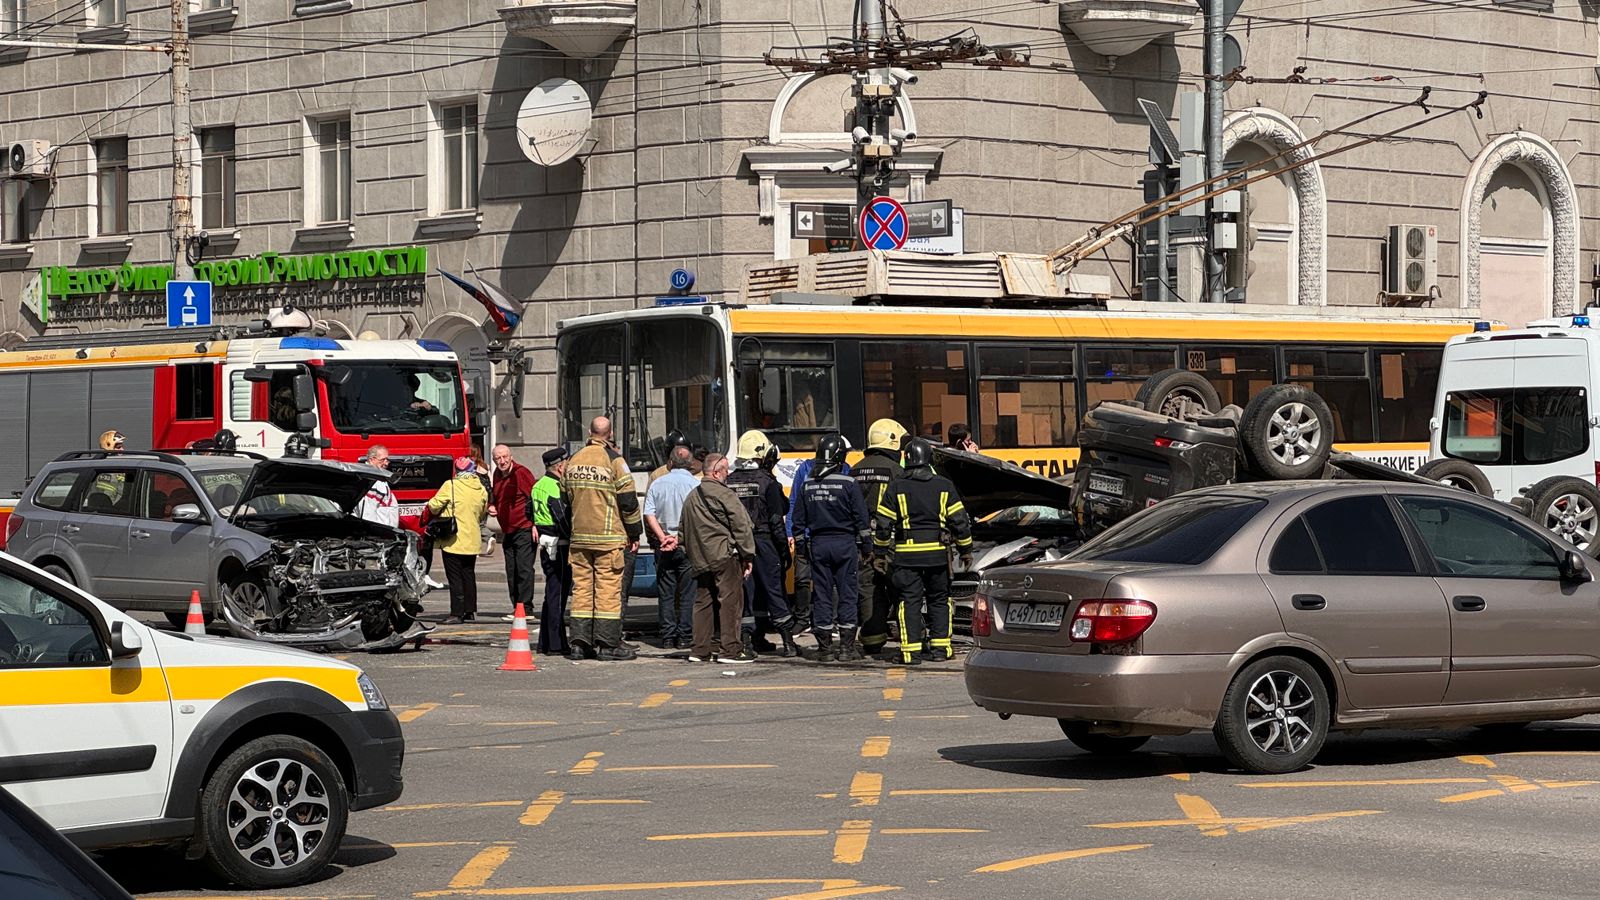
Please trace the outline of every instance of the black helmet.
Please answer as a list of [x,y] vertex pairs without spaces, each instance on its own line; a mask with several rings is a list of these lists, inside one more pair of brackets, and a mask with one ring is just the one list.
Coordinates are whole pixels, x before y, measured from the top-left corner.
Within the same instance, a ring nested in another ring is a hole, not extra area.
[[237,451],[237,435],[230,430],[225,428],[218,431],[213,438],[214,450],[222,452],[233,452]]
[[919,437],[912,440],[907,445],[904,455],[904,466],[907,470],[924,467],[931,466],[933,462],[933,444],[927,440]]
[[668,453],[674,448],[679,446],[690,447],[691,443],[679,430],[670,430],[665,437],[665,448]]
[[831,473],[841,471],[845,460],[847,445],[843,437],[837,434],[831,434],[822,438],[817,446],[813,476],[818,478]]

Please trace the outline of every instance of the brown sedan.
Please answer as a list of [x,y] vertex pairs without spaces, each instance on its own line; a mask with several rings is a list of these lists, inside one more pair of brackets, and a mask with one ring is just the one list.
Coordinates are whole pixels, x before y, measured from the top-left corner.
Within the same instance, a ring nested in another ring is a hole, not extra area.
[[1454,489],[1400,483],[1325,481],[1237,485],[1194,491],[1160,504],[1118,525],[1063,560],[987,573],[973,610],[977,648],[966,661],[966,687],[977,705],[1000,714],[1056,717],[1068,739],[1090,752],[1131,752],[1150,737],[1210,728],[1229,761],[1251,772],[1280,773],[1302,768],[1318,754],[1330,729],[1488,725],[1568,718],[1600,712],[1600,587],[1590,572],[1596,563],[1527,522],[1507,507]]

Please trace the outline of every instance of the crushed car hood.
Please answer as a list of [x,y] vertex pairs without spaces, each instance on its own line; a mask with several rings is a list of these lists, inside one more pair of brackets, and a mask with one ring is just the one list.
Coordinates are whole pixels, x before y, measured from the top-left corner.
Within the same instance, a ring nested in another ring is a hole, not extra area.
[[934,468],[954,483],[969,513],[976,519],[1007,509],[1020,506],[1047,506],[1067,510],[1071,505],[1071,489],[1068,484],[1045,477],[1016,465],[979,454],[937,446],[934,450]]
[[1437,481],[1410,472],[1406,472],[1383,464],[1346,453],[1336,452],[1330,456],[1329,463],[1334,467],[1353,477],[1361,479],[1430,485],[1438,485]]
[[243,488],[234,509],[243,510],[251,499],[276,494],[296,494],[321,497],[337,504],[344,513],[350,514],[374,482],[391,480],[392,475],[387,471],[364,465],[322,460],[270,459],[257,462]]

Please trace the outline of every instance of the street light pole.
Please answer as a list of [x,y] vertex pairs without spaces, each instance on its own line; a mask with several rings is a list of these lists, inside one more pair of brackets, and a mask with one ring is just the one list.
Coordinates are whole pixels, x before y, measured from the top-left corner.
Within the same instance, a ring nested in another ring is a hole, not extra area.
[[195,232],[191,180],[193,157],[190,96],[191,45],[188,30],[189,0],[171,0],[171,80],[173,125],[172,190],[172,233],[174,276],[176,280],[193,280],[194,272],[188,258],[188,251]]
[[[1223,128],[1224,93],[1222,80],[1224,61],[1224,36],[1226,28],[1225,0],[1205,0],[1204,52],[1206,125],[1205,140],[1206,178],[1217,179],[1224,171]],[[1205,301],[1219,303],[1224,302],[1223,266],[1221,254],[1215,247],[1213,217],[1206,215],[1205,244],[1207,249],[1205,262],[1206,280]]]

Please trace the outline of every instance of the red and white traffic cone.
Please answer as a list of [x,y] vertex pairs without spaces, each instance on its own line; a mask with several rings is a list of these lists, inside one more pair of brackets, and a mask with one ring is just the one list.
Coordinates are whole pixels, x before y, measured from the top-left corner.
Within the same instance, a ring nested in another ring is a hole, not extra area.
[[192,591],[183,633],[191,635],[204,635],[206,631],[199,590]]
[[523,604],[519,601],[515,606],[513,622],[505,660],[498,670],[503,671],[537,671],[537,667],[534,663]]

